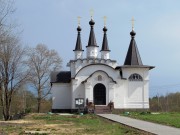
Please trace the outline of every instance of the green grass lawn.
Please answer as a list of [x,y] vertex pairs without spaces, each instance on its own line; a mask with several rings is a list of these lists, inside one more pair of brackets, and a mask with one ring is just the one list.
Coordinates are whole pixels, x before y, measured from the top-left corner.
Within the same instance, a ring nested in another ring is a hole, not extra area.
[[160,113],[158,114],[154,113],[156,114],[150,113],[143,113],[133,112],[129,112],[131,113],[127,116],[134,118],[143,120],[157,123],[166,125],[175,127],[180,128],[180,113],[176,112],[177,113]]
[[22,120],[13,121],[7,122],[0,122],[0,134],[2,133],[10,135],[12,134],[13,135],[24,134],[24,131],[47,131],[51,133],[47,133],[45,134],[70,135],[68,134],[75,135],[82,135],[86,134],[91,135],[126,135],[143,134],[143,133],[137,130],[130,128],[124,126],[119,124],[99,117],[95,115],[87,115],[79,116],[81,115],[62,116],[58,115],[38,114],[31,114],[27,116]]

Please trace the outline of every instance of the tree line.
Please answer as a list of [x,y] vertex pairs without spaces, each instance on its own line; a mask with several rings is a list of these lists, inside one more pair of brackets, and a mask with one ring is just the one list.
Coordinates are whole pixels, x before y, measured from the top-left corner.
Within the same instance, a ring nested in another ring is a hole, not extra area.
[[[26,113],[32,113],[37,112],[37,98],[36,94],[32,93],[34,92],[27,89],[27,88],[23,86],[24,87],[19,88],[14,94],[12,97],[12,102],[11,106],[10,111],[11,118],[17,114]],[[49,112],[51,109],[52,100],[51,97],[50,97],[43,99],[41,102],[41,112]],[[0,120],[3,119],[3,115],[4,114],[0,113]],[[2,112],[2,108],[0,108],[0,112]]]
[[177,93],[171,93],[164,95],[166,96],[161,95],[161,96],[158,95],[151,98],[150,99],[150,109],[151,111],[164,112],[180,112],[180,92],[175,92]]
[[[36,97],[37,107],[37,112],[41,112],[41,105],[43,101],[45,101],[47,96],[50,92],[51,88],[49,80],[50,74],[51,71],[55,71],[60,70],[62,62],[61,58],[55,50],[50,50],[47,46],[43,44],[39,44],[35,47],[29,47],[23,46],[20,40],[16,31],[16,27],[10,19],[12,15],[15,11],[13,6],[15,1],[11,0],[0,0],[0,109],[2,113],[4,120],[9,120],[11,115],[12,105],[18,103],[18,100],[15,100],[20,89],[21,89],[25,86],[31,87],[31,90],[35,92]],[[19,100],[22,100],[22,97],[18,97]]]

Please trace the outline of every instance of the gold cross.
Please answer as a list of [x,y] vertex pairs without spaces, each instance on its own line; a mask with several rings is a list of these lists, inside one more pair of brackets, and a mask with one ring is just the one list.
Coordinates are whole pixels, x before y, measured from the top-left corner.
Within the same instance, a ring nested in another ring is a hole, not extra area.
[[78,26],[80,26],[80,21],[81,17],[79,15],[77,18],[78,22]]
[[104,26],[106,26],[107,17],[105,16],[103,17],[104,21]]
[[135,21],[133,16],[131,21],[132,23],[132,30],[134,30],[134,23]]
[[94,11],[92,8],[90,11],[91,19],[93,19]]

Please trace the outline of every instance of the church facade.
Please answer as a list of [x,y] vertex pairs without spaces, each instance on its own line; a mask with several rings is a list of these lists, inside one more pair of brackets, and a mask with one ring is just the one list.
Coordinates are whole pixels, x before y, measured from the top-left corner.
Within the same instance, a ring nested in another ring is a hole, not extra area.
[[[74,51],[74,59],[69,61],[67,65],[70,69],[69,71],[53,72],[51,73],[52,95],[52,112],[66,112],[77,109],[77,104],[82,107],[86,108],[90,103],[95,106],[107,106],[112,103],[114,109],[149,109],[149,70],[155,67],[152,66],[143,65],[137,46],[135,40],[135,36],[136,34],[134,30],[130,31],[131,39],[130,43],[124,63],[124,65],[119,66],[115,60],[110,59],[110,51],[107,38],[107,29],[105,25],[103,29],[104,34],[103,38],[102,47],[97,46],[94,30],[95,21],[92,18],[89,23],[90,27],[90,32],[88,44],[86,47],[86,56],[87,57],[83,58],[83,52],[81,40],[81,28],[82,27],[78,26],[77,31],[77,39]],[[98,58],[98,53],[100,53],[102,57]]]

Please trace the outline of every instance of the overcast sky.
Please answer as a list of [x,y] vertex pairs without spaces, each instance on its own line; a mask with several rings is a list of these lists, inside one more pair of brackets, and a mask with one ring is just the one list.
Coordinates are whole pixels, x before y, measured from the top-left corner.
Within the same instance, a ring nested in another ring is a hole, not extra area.
[[97,43],[101,48],[103,35],[102,29],[104,24],[103,20],[103,16],[107,16],[107,24],[108,32],[107,30],[109,46],[111,51],[110,56],[111,59],[117,60],[119,65],[123,65],[130,41],[131,21],[132,15],[135,19],[135,30],[137,34],[135,38],[141,57],[143,64],[147,65],[156,66],[156,68],[150,71],[150,95],[165,94],[172,92],[180,91],[180,7],[180,0],[151,0],[147,1],[143,0],[16,0],[15,2],[16,12],[14,16],[21,29],[23,30],[21,37],[23,44],[30,46],[35,46],[39,43],[46,44],[51,49],[56,49],[63,60],[63,70],[70,70],[65,66],[69,60],[74,58],[74,52],[72,51],[75,47],[77,35],[77,16],[81,16],[82,37],[82,43],[84,51],[87,44],[90,30],[89,24],[90,16],[90,9],[94,9],[95,32]]

